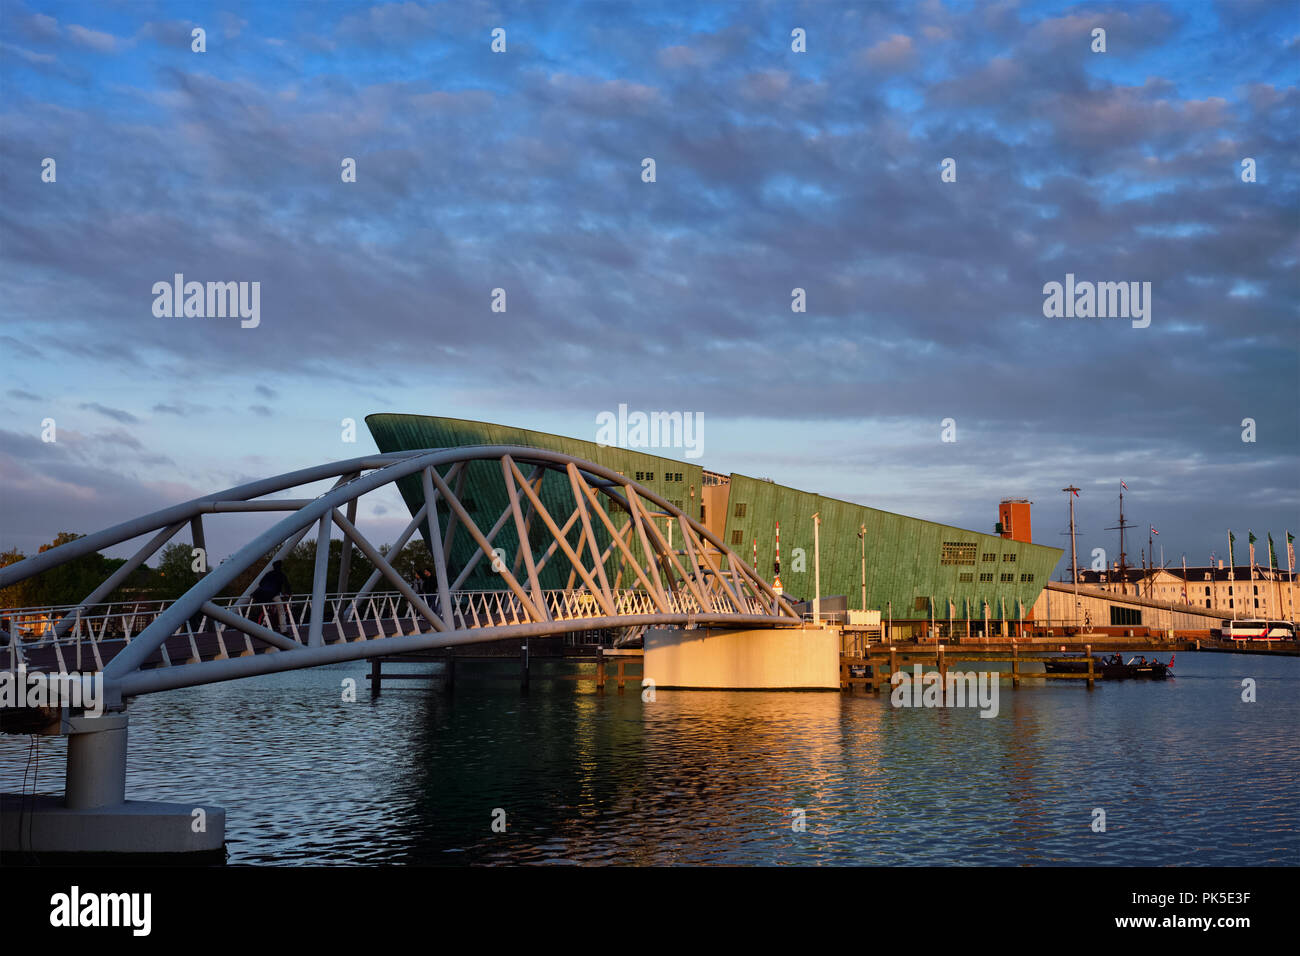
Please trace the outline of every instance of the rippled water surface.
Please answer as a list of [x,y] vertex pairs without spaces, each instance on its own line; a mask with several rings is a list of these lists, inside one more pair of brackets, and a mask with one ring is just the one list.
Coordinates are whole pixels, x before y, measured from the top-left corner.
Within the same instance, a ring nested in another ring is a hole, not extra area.
[[[1223,865],[1300,862],[1296,785],[1300,774],[1300,659],[1179,653],[1176,681],[1101,683],[1092,693],[1074,682],[1002,684],[997,718],[981,719],[976,710],[894,709],[885,694],[660,692],[650,704],[635,691],[597,695],[592,682],[548,681],[535,668],[532,692],[521,696],[513,680],[480,680],[492,665],[462,666],[453,694],[438,681],[390,684],[377,702],[367,699],[364,664],[339,665],[146,696],[131,707],[128,797],[214,803],[228,808],[227,836],[231,863],[411,863],[1042,864]],[[0,737],[0,790],[19,791],[29,766],[27,738]],[[59,738],[41,740],[36,790],[61,793],[65,746]],[[359,701],[343,703],[340,683],[356,678]],[[1240,700],[1245,677],[1257,681],[1257,703]],[[1107,832],[1090,829],[1093,808],[1105,809]],[[506,811],[507,832],[491,831],[495,809]],[[791,830],[794,809],[806,811],[806,832]]]

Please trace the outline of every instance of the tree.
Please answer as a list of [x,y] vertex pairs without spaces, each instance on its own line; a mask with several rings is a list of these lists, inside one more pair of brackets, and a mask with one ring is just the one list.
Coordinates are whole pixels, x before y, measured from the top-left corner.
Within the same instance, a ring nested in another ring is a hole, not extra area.
[[[316,542],[314,538],[299,543],[283,560],[283,569],[294,593],[307,593],[311,591],[315,568]],[[263,555],[246,570],[236,577],[226,589],[225,594],[232,597],[240,594],[259,579],[276,552],[272,551]],[[374,569],[373,564],[358,550],[354,547],[345,590],[351,593],[359,590]],[[326,590],[331,593],[336,590],[343,546],[342,539],[331,539],[326,575]]]
[[[3,590],[0,594],[0,607],[24,607],[78,604],[119,567],[125,562],[121,559],[109,559],[97,552],[76,558]],[[83,537],[71,532],[60,532],[51,543],[40,546],[39,554]],[[16,548],[4,553],[5,564],[10,564],[25,557]]]
[[193,570],[192,544],[185,542],[175,542],[165,546],[161,551],[156,570],[161,580],[159,585],[162,595],[171,600],[179,597],[195,585],[202,576]]

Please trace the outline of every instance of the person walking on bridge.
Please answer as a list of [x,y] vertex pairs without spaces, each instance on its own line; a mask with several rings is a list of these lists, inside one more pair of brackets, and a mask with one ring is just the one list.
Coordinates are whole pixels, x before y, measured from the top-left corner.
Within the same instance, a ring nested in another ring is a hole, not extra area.
[[277,612],[278,623],[275,629],[282,634],[286,628],[286,599],[292,594],[292,588],[282,566],[282,561],[276,560],[269,571],[260,580],[250,599],[250,605],[261,606],[265,625],[271,626],[270,616],[265,606],[273,602]]

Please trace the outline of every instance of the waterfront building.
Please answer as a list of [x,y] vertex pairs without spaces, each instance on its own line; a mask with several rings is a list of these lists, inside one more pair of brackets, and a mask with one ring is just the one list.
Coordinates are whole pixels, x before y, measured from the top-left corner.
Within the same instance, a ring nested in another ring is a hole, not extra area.
[[1286,570],[1255,566],[1253,582],[1249,565],[1227,569],[1222,559],[1214,566],[1188,566],[1185,572],[1181,566],[1155,569],[1128,568],[1122,576],[1117,566],[1105,571],[1080,570],[1078,583],[1089,588],[1165,602],[1190,605],[1222,612],[1224,617],[1291,619],[1297,596],[1295,574]]
[[[602,464],[642,484],[700,522],[746,562],[756,562],[759,572],[770,580],[775,575],[776,525],[780,523],[780,574],[788,599],[811,600],[814,595],[814,514],[820,514],[820,566],[821,596],[844,595],[851,610],[866,608],[893,622],[894,636],[1003,635],[1019,631],[1063,552],[1031,542],[1030,501],[1007,498],[998,511],[997,533],[988,534],[901,515],[785,486],[764,478],[706,470],[696,463],[663,457],[643,451],[484,422],[408,414],[372,414],[365,420],[381,452],[437,447],[509,444],[551,449]],[[492,522],[508,504],[494,463],[477,463],[468,468],[459,494],[471,516]],[[539,494],[545,505],[567,516],[572,509],[572,493],[563,475],[547,474]],[[566,588],[570,570],[565,562],[549,562],[540,581],[544,588]],[[400,483],[406,506],[415,514],[425,501],[418,477]],[[498,588],[501,583],[483,561],[464,584],[468,588]],[[453,541],[452,562],[463,567],[477,548],[466,534]],[[495,542],[512,562],[518,541],[513,524],[507,521]],[[439,504],[443,527],[450,513]]]

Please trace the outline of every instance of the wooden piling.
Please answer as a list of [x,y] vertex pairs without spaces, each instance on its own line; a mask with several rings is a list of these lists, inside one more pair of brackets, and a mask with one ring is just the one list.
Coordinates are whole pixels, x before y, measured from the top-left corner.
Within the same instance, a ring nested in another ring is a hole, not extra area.
[[596,682],[598,692],[603,693],[605,688],[606,678],[606,665],[603,650],[597,649],[596,674]]
[[1014,644],[1012,646],[1012,677],[1013,689],[1018,689],[1020,682],[1020,678],[1018,646]]
[[1085,645],[1085,651],[1087,655],[1087,688],[1090,690],[1094,689],[1095,684],[1094,663],[1092,652],[1091,643]]
[[521,666],[520,675],[520,691],[526,693],[529,688],[529,649],[526,641],[521,643],[520,656],[520,662]]
[[371,699],[379,698],[381,690],[382,666],[380,659],[376,657],[371,659],[370,685]]

